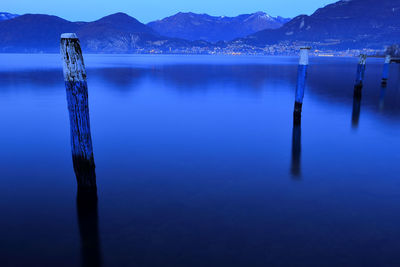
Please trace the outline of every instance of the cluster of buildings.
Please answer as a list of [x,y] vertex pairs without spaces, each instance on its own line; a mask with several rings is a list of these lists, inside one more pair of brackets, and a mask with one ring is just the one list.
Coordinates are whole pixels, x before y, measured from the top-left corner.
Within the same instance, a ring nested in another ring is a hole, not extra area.
[[[298,55],[299,51],[299,47],[306,45],[300,42],[284,42],[271,45],[267,45],[264,47],[260,47],[244,43],[240,41],[235,42],[205,45],[204,46],[176,47],[153,47],[149,50],[148,48],[138,49],[137,53],[164,54],[198,54],[221,55],[270,55],[289,56]],[[372,56],[384,54],[384,49],[356,49],[336,50],[323,47],[325,46],[318,43],[308,43],[307,45],[312,47],[310,54],[313,56],[330,57],[328,56],[343,57],[350,57],[357,56],[361,54],[366,54]]]

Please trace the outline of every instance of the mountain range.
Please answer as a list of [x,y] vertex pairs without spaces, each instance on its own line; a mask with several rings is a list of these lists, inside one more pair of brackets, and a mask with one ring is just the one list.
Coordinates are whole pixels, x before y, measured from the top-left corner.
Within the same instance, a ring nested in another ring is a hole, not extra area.
[[400,0],[342,0],[319,9],[310,16],[304,15],[298,16],[286,23],[284,18],[272,18],[265,14],[260,12],[248,15],[243,15],[233,18],[215,17],[190,13],[179,13],[173,16],[146,25],[123,13],[119,13],[108,16],[93,22],[72,22],[53,16],[28,14],[0,21],[0,52],[58,52],[60,34],[64,32],[76,32],[80,38],[84,51],[94,53],[203,53],[212,54],[217,53],[230,54],[234,53],[285,54],[289,51],[296,52],[299,45],[309,45],[318,50],[327,51],[339,51],[369,49],[382,50],[387,46],[400,42]]
[[[80,38],[82,46],[86,51],[94,53],[146,53],[150,52],[161,53],[169,52],[174,53],[203,53],[216,46],[203,40],[212,41],[227,40],[245,36],[256,32],[260,29],[279,27],[288,20],[280,17],[273,18],[261,12],[248,15],[241,15],[237,17],[221,18],[191,13],[180,13],[172,17],[145,25],[134,18],[122,13],[117,13],[92,22],[71,22],[55,16],[39,14],[12,15],[6,15],[9,19],[0,21],[0,52],[58,52],[59,35],[63,32],[76,32]],[[184,29],[180,33],[172,34],[171,29]],[[185,34],[191,33],[190,38],[185,38]],[[223,39],[216,39],[219,34]],[[223,34],[224,30],[228,33]]]
[[182,51],[189,47],[192,49],[196,47],[200,48],[209,44],[202,41],[189,41],[161,36],[149,27],[141,23],[135,19],[123,13],[117,13],[92,22],[71,22],[54,16],[35,14],[30,14],[22,15],[10,20],[0,21],[0,52],[22,52],[31,53],[44,52],[53,53],[59,51],[60,34],[66,32],[75,32],[79,36],[82,47],[85,51],[93,53],[147,53],[154,50],[156,52],[173,52],[177,49]]
[[320,49],[360,49],[364,48],[381,49],[385,46],[395,43],[400,43],[400,0],[343,0],[319,9],[315,13],[310,16],[302,15],[296,17],[279,29],[271,30],[264,30],[251,35],[245,38],[235,40],[233,45],[247,45],[259,47],[280,43],[305,44]]
[[291,19],[280,17],[273,17],[263,12],[258,12],[251,14],[245,14],[234,17],[216,16],[212,16],[205,14],[197,14],[189,12],[190,13],[180,13],[163,19],[148,23],[147,25],[155,31],[164,36],[179,38],[193,41],[196,40],[202,40],[210,42],[225,41],[229,41],[237,38],[244,37],[262,30],[269,29],[276,29],[281,27]]

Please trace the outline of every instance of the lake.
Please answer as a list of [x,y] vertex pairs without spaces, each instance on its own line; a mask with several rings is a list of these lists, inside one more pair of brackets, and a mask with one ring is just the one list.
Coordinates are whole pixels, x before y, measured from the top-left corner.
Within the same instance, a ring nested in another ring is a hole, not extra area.
[[70,124],[60,55],[42,55],[0,54],[0,173],[0,266],[304,266],[400,266],[400,70],[398,65],[392,64],[387,88],[380,88],[383,59],[368,59],[362,98],[352,98],[358,58],[311,58],[304,101],[301,127],[293,127],[293,111],[298,59],[294,57],[103,55],[84,55],[87,68],[91,127],[99,199],[88,213],[77,203],[77,186],[71,154]]

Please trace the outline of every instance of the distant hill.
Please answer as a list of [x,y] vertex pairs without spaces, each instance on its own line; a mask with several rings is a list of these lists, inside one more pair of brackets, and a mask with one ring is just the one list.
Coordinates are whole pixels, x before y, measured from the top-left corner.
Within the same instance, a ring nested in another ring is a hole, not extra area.
[[202,42],[191,42],[179,39],[160,36],[149,27],[141,23],[135,19],[123,13],[117,13],[93,22],[71,22],[55,16],[32,14],[23,15],[11,20],[0,21],[0,52],[51,52],[59,53],[60,34],[66,32],[75,32],[80,39],[83,48],[85,52],[98,53],[140,53],[173,51],[178,48],[181,50],[187,48],[208,46],[208,43]]
[[211,42],[223,41],[227,41],[252,34],[265,29],[274,29],[279,28],[284,24],[290,20],[290,19],[279,17],[273,17],[263,12],[257,12],[257,13],[241,15],[235,17],[213,16],[205,14],[185,13],[177,13],[177,14],[163,19],[148,23],[147,25],[162,35],[190,40],[203,40]]
[[138,48],[145,47],[147,42],[150,42],[160,40],[159,35],[150,28],[124,13],[116,13],[93,22],[82,24],[76,31],[81,40],[81,42],[84,48],[89,51],[112,52],[128,52],[133,51]]
[[12,19],[19,16],[19,15],[9,13],[5,12],[0,12],[0,21]]
[[242,44],[262,47],[268,44],[275,44],[281,42],[292,42],[309,44],[316,48],[326,49],[327,48],[337,49],[358,48],[383,48],[384,45],[388,45],[400,42],[400,0],[343,0],[319,9],[315,13],[310,16],[302,15],[295,18],[280,28],[275,30],[264,30],[242,39],[234,41],[237,44]]
[[77,31],[79,27],[79,23],[73,23],[55,16],[26,14],[10,20],[0,21],[0,52],[54,52],[59,51],[60,34],[64,32],[73,32]]

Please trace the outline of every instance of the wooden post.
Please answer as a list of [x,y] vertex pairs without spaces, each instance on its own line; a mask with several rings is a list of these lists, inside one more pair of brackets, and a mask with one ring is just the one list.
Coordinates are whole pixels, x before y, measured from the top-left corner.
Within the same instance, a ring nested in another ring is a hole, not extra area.
[[361,90],[363,86],[363,82],[365,74],[366,64],[367,55],[363,54],[362,54],[359,56],[359,60],[357,70],[356,81],[355,86],[355,90]]
[[391,56],[389,55],[388,54],[385,58],[384,66],[383,69],[382,80],[381,82],[382,86],[386,86],[387,84],[389,73],[390,66],[391,60]]
[[66,33],[61,35],[61,48],[60,52],[63,60],[63,67],[67,98],[70,122],[71,140],[73,163],[78,185],[78,189],[97,191],[96,180],[95,167],[92,144],[88,102],[88,90],[86,78],[86,72],[81,49],[79,40],[74,33]]
[[297,83],[295,99],[294,114],[294,123],[300,123],[301,121],[302,106],[303,104],[304,92],[306,83],[308,66],[309,64],[309,53],[310,47],[301,47],[300,50],[300,58],[299,62],[298,71]]

